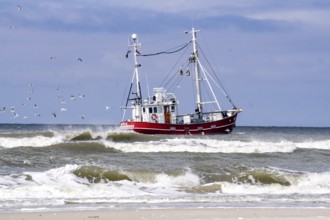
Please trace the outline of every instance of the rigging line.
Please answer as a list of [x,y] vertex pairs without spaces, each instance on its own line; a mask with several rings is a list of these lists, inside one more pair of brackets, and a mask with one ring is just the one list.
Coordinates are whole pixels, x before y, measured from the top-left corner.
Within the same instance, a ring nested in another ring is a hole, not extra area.
[[202,53],[207,63],[216,79],[215,81],[210,74],[206,71],[213,81],[218,83],[219,85],[218,84],[218,88],[220,84],[221,88],[221,89],[225,96],[233,106],[235,108],[237,108],[235,104],[234,104],[225,88],[221,82],[219,78],[210,64],[203,51],[200,46],[199,49]]
[[177,70],[176,73],[175,71],[173,75],[172,73],[172,76],[170,78],[167,82],[167,83],[164,84],[164,87],[163,85],[163,83],[161,84],[164,88],[165,87],[166,88],[171,82],[177,74]]
[[206,75],[206,74],[209,75],[212,80],[213,80],[212,76],[210,76],[210,75],[206,70],[201,64],[198,59],[197,61],[201,69],[205,79],[207,83],[211,93],[212,93],[213,98],[216,102],[216,104],[219,110],[221,111],[221,108],[217,99],[217,97],[216,97],[212,87],[211,86],[211,85]]
[[[188,47],[186,47],[186,49],[182,54],[177,61],[173,66],[172,68],[164,79],[161,83],[160,85],[162,86],[164,84],[166,85],[163,87],[166,87],[174,77],[177,73],[177,71],[170,77],[171,72],[177,67],[178,63],[182,60],[184,55],[186,54]],[[170,79],[167,78],[171,77],[170,78]]]
[[199,64],[204,71],[205,71],[204,74],[206,73],[212,80],[218,88],[222,91],[225,96],[235,109],[237,108],[236,106],[231,99],[225,90],[222,84],[220,83],[222,82],[217,82],[204,67],[200,64]]
[[[177,70],[177,71],[174,72],[170,78],[165,84],[164,87],[168,87],[166,86],[171,83],[171,81],[175,78],[173,77],[180,76],[179,73],[181,70]],[[182,67],[179,69],[182,69],[184,67],[184,69],[188,68],[189,64],[187,63],[186,62],[185,66],[180,66]],[[178,61],[175,65],[174,67],[178,66],[177,65],[177,63],[180,61]],[[171,84],[175,84],[175,83],[177,80],[173,83]],[[173,71],[174,68],[173,68],[171,71]],[[179,77],[181,79],[182,77],[183,76]],[[163,86],[163,83],[162,84]]]
[[[216,73],[217,72],[219,73],[220,71],[215,71],[212,66],[211,66],[209,61],[205,54],[204,53],[201,47],[198,45],[199,48],[203,55],[203,56],[205,59],[213,74],[217,80],[217,81],[222,87],[222,88],[228,97],[229,97],[228,93],[221,82],[221,81]],[[202,32],[201,34],[203,42],[204,42],[208,50],[209,50],[209,48],[206,40],[205,39],[204,33]],[[211,53],[211,59],[212,57],[213,61],[215,60],[213,56],[212,55]]]
[[[138,52],[138,56],[154,56],[164,54],[172,54],[180,51],[187,47],[190,43],[192,41],[190,41],[178,49],[173,51],[167,51],[169,50],[155,53],[147,54],[139,54]],[[181,46],[180,44],[179,46]],[[175,46],[174,48],[176,48]]]
[[183,76],[179,77],[178,77],[174,83],[172,83],[171,87],[169,87],[168,91],[170,91],[174,92],[175,90],[178,86],[182,80],[183,78]]

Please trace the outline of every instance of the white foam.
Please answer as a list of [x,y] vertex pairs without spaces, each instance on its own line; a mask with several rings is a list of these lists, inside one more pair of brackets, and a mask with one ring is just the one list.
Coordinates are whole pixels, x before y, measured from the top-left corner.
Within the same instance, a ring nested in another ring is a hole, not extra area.
[[286,175],[286,179],[292,184],[288,186],[284,186],[276,183],[272,184],[256,184],[242,183],[236,184],[238,183],[221,182],[222,188],[222,192],[228,194],[276,194],[274,195],[283,194],[326,194],[330,193],[330,172],[326,172],[322,173],[307,173],[299,175]]
[[317,149],[330,150],[330,140],[325,140],[321,141],[307,141],[299,143],[296,143],[296,145],[298,148],[309,149]]
[[198,176],[189,171],[182,175],[176,176],[171,176],[167,174],[164,173],[156,175],[156,185],[160,185],[170,187],[191,187],[196,186],[200,184],[200,180]]
[[56,144],[58,144],[64,142],[64,140],[62,136],[47,137],[43,136],[36,136],[34,137],[15,138],[9,137],[1,137],[0,140],[0,146],[4,147],[5,148],[26,147],[43,147],[50,146]]
[[126,143],[122,143],[104,142],[105,146],[111,147],[124,152],[182,152],[205,153],[266,153],[281,152],[283,153],[292,152],[297,149],[296,145],[291,142],[284,141],[277,143],[267,142],[253,141],[251,142],[233,141],[210,139],[193,139],[175,138],[173,139],[169,139],[157,141],[141,142],[136,142],[128,144]]
[[[43,172],[27,172],[20,176],[8,175],[0,176],[0,181],[1,201],[4,207],[9,207],[13,204],[23,207],[41,207],[57,205],[63,205],[66,203],[105,203],[126,204],[182,202],[186,203],[201,202],[246,202],[246,198],[252,201],[259,201],[266,198],[280,200],[284,194],[286,199],[290,199],[294,201],[303,201],[307,198],[321,198],[325,201],[329,200],[330,186],[330,172],[297,174],[291,176],[287,173],[283,174],[291,184],[290,186],[284,186],[275,183],[271,184],[222,182],[209,183],[205,186],[215,184],[220,185],[220,191],[197,194],[190,190],[196,186],[204,186],[200,178],[195,174],[189,170],[179,174],[173,175],[162,173],[155,173],[153,180],[137,181],[129,181],[125,180],[112,182],[102,182],[95,184],[89,183],[87,179],[77,177],[72,172],[80,167],[77,165],[67,165],[62,167],[53,169]],[[26,175],[32,176],[32,180],[26,177]],[[287,195],[296,195],[292,197]]]

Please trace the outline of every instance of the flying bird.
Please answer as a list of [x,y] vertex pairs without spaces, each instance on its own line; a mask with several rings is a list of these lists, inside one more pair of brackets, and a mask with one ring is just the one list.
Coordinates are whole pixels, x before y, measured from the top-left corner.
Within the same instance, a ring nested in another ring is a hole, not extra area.
[[20,115],[15,112],[13,112],[12,120],[13,119],[19,117],[19,116]]
[[66,108],[62,108],[59,110],[63,111],[67,111],[67,109]]
[[82,62],[83,61],[82,58],[79,57],[75,59],[79,62]]
[[126,58],[128,58],[128,56],[131,51],[129,49],[126,54]]
[[57,58],[55,56],[51,56],[50,58],[51,60],[55,60]]
[[13,105],[11,108],[11,113],[15,113],[15,107]]
[[24,8],[20,5],[17,5],[17,9],[20,11]]
[[52,114],[56,119],[57,116],[55,112],[53,112]]
[[112,108],[112,106],[105,106],[106,110],[108,110]]
[[83,115],[80,116],[81,119],[85,119],[85,116]]

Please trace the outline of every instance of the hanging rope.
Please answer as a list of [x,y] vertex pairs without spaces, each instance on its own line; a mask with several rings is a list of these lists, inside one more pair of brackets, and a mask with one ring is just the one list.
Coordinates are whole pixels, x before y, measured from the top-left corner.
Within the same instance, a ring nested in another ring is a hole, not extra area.
[[183,45],[183,46],[176,50],[172,51],[164,51],[155,53],[147,54],[142,54],[139,52],[136,54],[139,56],[154,56],[164,54],[172,54],[180,51],[187,47],[190,43],[191,41],[187,43]]

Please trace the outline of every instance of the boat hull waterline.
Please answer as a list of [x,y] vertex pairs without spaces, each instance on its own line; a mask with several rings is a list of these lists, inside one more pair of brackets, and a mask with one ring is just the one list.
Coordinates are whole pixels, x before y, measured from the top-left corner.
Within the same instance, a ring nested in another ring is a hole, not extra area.
[[124,121],[120,123],[121,129],[129,130],[140,133],[145,134],[167,134],[171,135],[175,134],[179,135],[200,134],[204,135],[211,134],[227,134],[231,132],[236,125],[237,114],[233,114],[235,115],[220,120],[209,122],[190,124],[173,124],[157,123],[134,121]]

